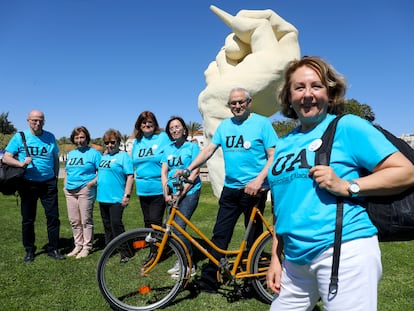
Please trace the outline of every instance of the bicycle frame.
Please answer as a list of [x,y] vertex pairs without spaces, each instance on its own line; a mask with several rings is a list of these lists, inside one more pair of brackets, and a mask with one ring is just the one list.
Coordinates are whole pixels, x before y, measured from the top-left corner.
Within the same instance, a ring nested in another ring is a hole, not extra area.
[[[148,273],[157,263],[160,259],[167,240],[171,236],[178,241],[183,247],[188,261],[189,267],[192,267],[192,261],[187,248],[184,243],[178,236],[173,233],[171,229],[174,228],[190,241],[190,243],[219,268],[223,265],[206,249],[185,230],[178,225],[174,220],[176,216],[183,220],[196,234],[200,238],[216,251],[225,256],[230,255],[236,255],[235,259],[228,262],[233,264],[232,268],[229,272],[233,278],[239,279],[264,276],[266,272],[257,273],[253,274],[249,271],[253,253],[258,244],[269,234],[273,234],[273,228],[265,218],[262,212],[258,209],[257,205],[253,207],[252,212],[249,218],[249,222],[244,234],[243,238],[238,249],[225,250],[218,247],[199,229],[188,219],[180,212],[177,203],[179,198],[176,198],[175,203],[172,205],[170,214],[165,224],[166,228],[156,225],[152,225],[152,228],[157,231],[161,231],[165,233],[161,243],[158,247],[162,251],[159,251],[153,261],[149,262],[147,268],[143,273]],[[245,260],[247,269],[237,272],[243,261],[243,254],[247,243],[247,239],[251,231],[256,216],[258,215],[266,229],[258,239],[254,242]]]

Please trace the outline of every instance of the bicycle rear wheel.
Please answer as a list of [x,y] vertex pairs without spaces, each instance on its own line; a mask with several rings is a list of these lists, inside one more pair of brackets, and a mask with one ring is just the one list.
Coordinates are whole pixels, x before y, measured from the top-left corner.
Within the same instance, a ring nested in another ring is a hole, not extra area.
[[[121,234],[108,244],[104,250],[98,262],[97,269],[97,279],[100,291],[109,304],[116,310],[154,310],[164,307],[174,299],[181,289],[184,281],[187,264],[187,260],[181,245],[176,240],[169,238],[159,261],[152,269],[147,271],[148,267],[153,263],[158,251],[164,233],[147,228],[143,229],[135,229]],[[180,268],[177,276],[173,278],[166,272],[175,265],[177,260]],[[120,261],[121,255],[129,259]]]
[[273,241],[272,236],[269,231],[267,236],[266,235],[258,245],[253,254],[251,268],[252,273],[262,273],[263,275],[259,277],[252,278],[252,284],[255,290],[258,294],[261,299],[266,303],[271,303],[274,297],[274,293],[271,289],[267,288],[266,273],[270,264],[272,251],[272,245]]

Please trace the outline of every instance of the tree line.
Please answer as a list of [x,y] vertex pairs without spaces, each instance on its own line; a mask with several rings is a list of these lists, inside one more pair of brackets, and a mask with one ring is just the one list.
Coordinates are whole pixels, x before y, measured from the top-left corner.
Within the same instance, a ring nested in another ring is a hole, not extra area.
[[[17,129],[9,119],[9,112],[4,112],[0,114],[0,151],[4,150],[12,136],[17,132]],[[202,129],[202,125],[200,123],[191,121],[186,124],[188,129],[188,137],[191,139],[199,133]],[[56,138],[58,144],[61,151],[67,152],[69,151],[65,147],[71,144],[70,137],[64,136],[60,138]],[[103,146],[103,141],[101,136],[97,138],[91,138],[90,143],[96,145]],[[122,134],[121,141],[125,146],[130,136],[126,134]],[[60,147],[64,146],[64,148]]]
[[[375,115],[370,106],[366,104],[362,104],[354,99],[349,99],[345,101],[345,113],[355,114],[372,122],[375,120]],[[17,130],[8,117],[10,112],[4,112],[0,114],[0,150],[4,150],[8,142]],[[283,136],[295,128],[298,124],[297,120],[287,119],[286,118],[278,121],[273,121],[272,124],[279,136]],[[195,122],[189,122],[187,126],[189,130],[189,136],[191,140],[202,128],[202,124]],[[71,143],[69,138],[64,136],[57,139],[59,147],[65,146]],[[96,145],[103,146],[103,142],[101,137],[91,139],[91,143]],[[128,135],[122,135],[122,143],[125,145],[130,136]],[[65,148],[61,148],[61,150],[65,150]]]
[[[366,104],[360,104],[357,100],[353,99],[346,99],[345,102],[345,109],[344,114],[353,114],[359,116],[372,122],[375,120],[375,115],[370,106]],[[294,129],[300,123],[296,120],[290,119],[285,118],[284,120],[273,122],[272,123],[279,137],[281,137],[285,135]]]

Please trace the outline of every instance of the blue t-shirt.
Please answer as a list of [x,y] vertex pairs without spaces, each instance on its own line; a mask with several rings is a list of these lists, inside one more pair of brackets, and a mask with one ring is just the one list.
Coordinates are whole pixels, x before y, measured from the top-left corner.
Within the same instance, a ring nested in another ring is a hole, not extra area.
[[[274,162],[269,169],[268,178],[274,200],[274,209],[276,217],[275,232],[283,237],[285,258],[298,264],[308,264],[316,257],[333,245],[336,219],[336,198],[327,191],[320,189],[316,183],[308,176],[309,170],[315,164],[315,147],[329,124],[336,116],[328,114],[324,121],[310,131],[301,133],[296,129],[286,136],[280,139],[275,152]],[[331,154],[331,167],[340,178],[350,180],[358,178],[367,170],[371,171],[384,159],[397,150],[384,136],[367,121],[353,115],[346,115],[339,120]],[[365,237],[369,237],[377,233],[377,229],[372,223],[363,207],[344,201],[343,232],[342,241],[347,241]]]
[[151,138],[143,137],[139,140],[135,139],[131,153],[133,164],[135,169],[136,187],[136,192],[138,196],[143,196],[162,195],[163,191],[161,181],[161,160],[165,147],[171,144],[171,141],[165,132],[160,132],[162,133],[152,135]]
[[97,170],[101,159],[101,153],[94,149],[89,146],[80,150],[79,149],[75,149],[69,152],[68,155],[66,165],[66,170],[67,174],[65,188],[68,190],[82,189],[85,185],[96,177]]
[[[59,151],[55,137],[52,133],[43,130],[42,135],[38,136],[33,135],[30,130],[25,130],[24,132],[28,149],[32,162],[27,167],[24,177],[25,179],[40,182],[55,178],[55,159],[58,155]],[[25,162],[26,154],[20,133],[16,133],[9,142],[5,150],[13,155],[17,155],[17,159],[21,162]]]
[[[174,142],[165,148],[163,156],[161,160],[162,163],[166,163],[168,167],[168,180],[170,187],[173,187],[172,183],[173,183],[175,172],[178,170],[186,169],[197,156],[200,152],[198,144],[186,141],[184,144],[177,148]],[[187,193],[188,196],[192,194],[201,188],[201,180],[199,176],[198,176],[193,185]]]
[[97,192],[97,201],[101,203],[122,203],[125,189],[127,176],[133,174],[133,166],[131,158],[127,152],[121,151],[115,154],[104,154],[101,158],[98,169]]
[[212,143],[217,146],[221,146],[223,154],[225,167],[225,175],[224,186],[235,189],[244,187],[255,178],[263,169],[267,161],[267,149],[277,146],[278,138],[274,129],[271,123],[267,118],[257,114],[251,113],[249,118],[240,123],[231,118],[223,120],[218,127],[212,138]]

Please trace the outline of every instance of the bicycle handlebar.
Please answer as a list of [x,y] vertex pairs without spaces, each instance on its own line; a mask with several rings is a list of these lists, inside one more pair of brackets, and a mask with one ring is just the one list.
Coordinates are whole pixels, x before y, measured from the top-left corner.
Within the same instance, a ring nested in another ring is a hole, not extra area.
[[178,169],[176,175],[184,178],[188,178],[191,174],[191,171],[187,169],[183,169],[183,170],[180,169],[179,171]]
[[194,181],[191,180],[186,177],[178,175],[175,177],[175,181],[172,182],[174,187],[179,188],[179,189],[183,187],[183,184],[187,183],[192,184],[194,184]]

